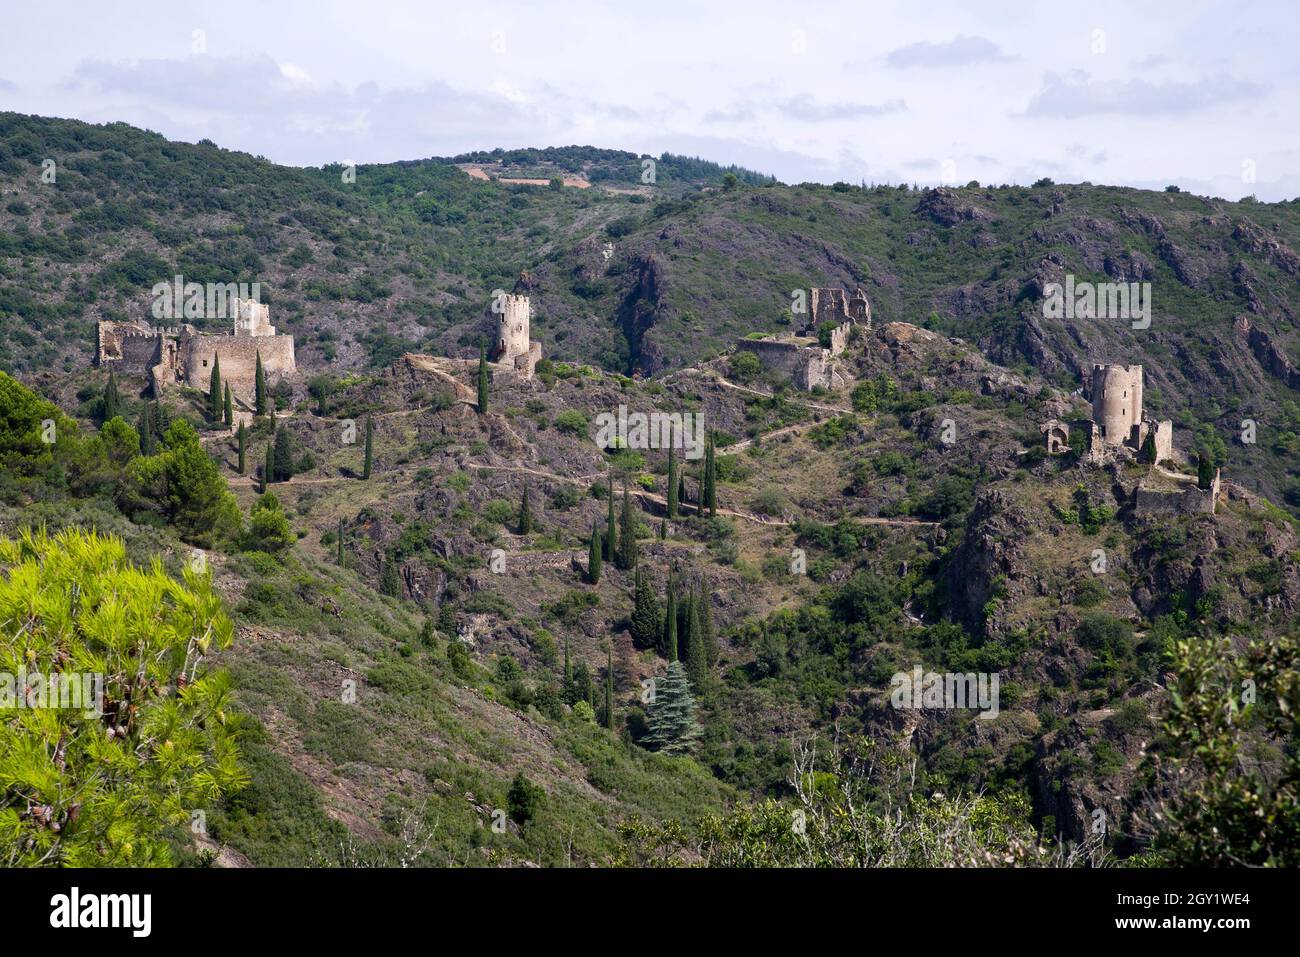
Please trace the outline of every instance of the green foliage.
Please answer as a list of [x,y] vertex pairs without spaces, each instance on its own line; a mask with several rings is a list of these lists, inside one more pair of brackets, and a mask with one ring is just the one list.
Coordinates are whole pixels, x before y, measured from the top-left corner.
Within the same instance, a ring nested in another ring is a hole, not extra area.
[[[1300,862],[1300,762],[1294,747],[1300,703],[1300,645],[1293,636],[1252,643],[1243,655],[1235,652],[1227,639],[1188,637],[1171,642],[1167,664],[1177,677],[1163,722],[1169,764],[1161,776],[1174,793],[1148,810],[1159,827],[1154,845],[1163,863],[1190,867],[1263,866],[1295,868]],[[1259,760],[1271,752],[1272,760]]]
[[123,542],[76,529],[54,535],[25,533],[18,539],[0,539],[0,635],[0,673],[69,677],[100,675],[103,707],[14,707],[12,678],[0,688],[9,698],[0,728],[0,855],[9,866],[41,864],[83,867],[167,865],[172,860],[163,829],[190,825],[190,808],[206,807],[249,782],[235,746],[241,722],[231,706],[229,676],[204,666],[205,654],[228,647],[234,631],[208,578],[187,570],[182,581],[169,578],[157,564],[145,571],[128,563]]
[[647,735],[639,742],[646,748],[668,754],[683,754],[692,750],[702,731],[696,718],[696,705],[685,666],[680,661],[672,660],[668,665],[665,676],[654,681],[654,697],[648,713],[649,727]]
[[268,492],[258,497],[251,509],[249,526],[244,536],[242,546],[246,551],[257,551],[274,555],[288,550],[296,542],[296,537],[292,531],[287,518],[276,496]]
[[205,547],[234,538],[240,531],[241,522],[238,507],[216,464],[203,448],[193,427],[183,420],[176,420],[167,430],[161,451],[156,456],[136,458],[127,468],[137,487],[127,510],[135,516],[151,513],[163,516],[186,542]]

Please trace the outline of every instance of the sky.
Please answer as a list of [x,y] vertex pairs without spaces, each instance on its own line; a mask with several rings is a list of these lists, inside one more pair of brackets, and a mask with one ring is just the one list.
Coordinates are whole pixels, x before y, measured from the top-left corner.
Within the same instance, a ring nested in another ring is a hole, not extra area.
[[634,3],[387,2],[383,0],[95,2],[0,2],[0,109],[98,122],[123,121],[187,142],[202,139],[292,165],[383,162],[489,149],[580,144],[658,155],[666,151],[743,165],[791,182],[1030,183],[1039,178],[1159,188],[1173,184],[1199,194],[1270,201],[1300,197],[1300,4],[1293,2],[1030,3],[1026,2],[766,2],[762,0]]

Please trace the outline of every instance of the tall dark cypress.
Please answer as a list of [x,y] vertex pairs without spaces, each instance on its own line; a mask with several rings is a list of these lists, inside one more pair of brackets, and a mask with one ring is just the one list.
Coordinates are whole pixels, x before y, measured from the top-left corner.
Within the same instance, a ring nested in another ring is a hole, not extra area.
[[223,409],[223,421],[227,428],[233,427],[233,407],[231,390],[228,381],[224,386]]
[[273,444],[268,442],[266,446],[265,460],[262,472],[261,491],[264,495],[268,486],[274,479],[275,457]]
[[489,384],[485,344],[480,343],[480,355],[477,382],[477,397],[478,411],[480,415],[485,414],[488,410]]
[[526,535],[531,534],[533,527],[533,521],[529,493],[529,486],[525,482],[520,506],[519,521],[519,535]]
[[620,529],[619,567],[623,570],[630,571],[635,569],[637,561],[637,546],[631,500],[626,479],[624,481],[622,511]]
[[264,370],[259,350],[256,354],[255,377],[255,415],[259,417],[268,415],[269,411],[268,395]]
[[213,365],[210,377],[208,404],[208,416],[210,421],[216,422],[222,418],[222,405],[221,380],[219,362],[219,357],[214,352]]
[[140,435],[142,456],[151,456],[155,454],[157,445],[154,416],[154,407],[152,403],[145,403],[142,407],[138,419],[137,429]]
[[605,685],[605,709],[606,727],[610,730],[614,730],[613,689],[612,644],[607,647],[607,665]]
[[274,436],[273,471],[273,481],[282,482],[290,480],[294,473],[294,466],[289,432],[287,427],[277,425]]
[[716,460],[713,433],[709,431],[706,449],[706,470],[704,499],[701,504],[701,510],[707,506],[710,517],[716,516],[717,510],[716,481]]
[[668,470],[666,482],[667,486],[667,518],[671,520],[677,519],[679,506],[678,491],[678,479],[675,450],[672,433],[670,428],[670,438],[668,454]]
[[703,633],[701,617],[701,600],[693,584],[689,596],[685,618],[686,624],[686,636],[684,661],[689,677],[697,689],[702,689],[708,676],[709,667]]
[[666,605],[664,623],[664,651],[668,662],[678,661],[678,634],[677,621],[678,615],[674,581],[671,571],[667,583]]
[[598,525],[593,525],[589,550],[588,565],[588,580],[590,584],[595,585],[599,583],[601,571],[602,545],[601,535]]
[[616,549],[617,539],[614,506],[612,476],[612,471],[608,479],[607,496],[608,506],[605,541],[605,559],[614,564],[616,557]]
[[121,414],[121,399],[114,372],[111,371],[103,393],[103,420],[107,421]]
[[245,424],[241,421],[236,433],[238,456],[238,472],[242,475],[246,474],[246,453],[248,432]]
[[367,416],[366,427],[364,457],[363,472],[362,476],[363,480],[368,480],[371,476],[373,456],[373,424],[372,417]]

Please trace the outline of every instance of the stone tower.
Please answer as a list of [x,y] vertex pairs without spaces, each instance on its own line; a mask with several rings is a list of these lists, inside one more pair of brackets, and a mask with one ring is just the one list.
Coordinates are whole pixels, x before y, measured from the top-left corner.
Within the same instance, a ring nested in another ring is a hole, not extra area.
[[1130,442],[1134,435],[1134,429],[1143,422],[1143,371],[1141,365],[1120,365],[1094,364],[1092,378],[1093,421],[1100,427],[1103,442],[1114,445]]
[[511,363],[517,357],[530,355],[530,301],[526,295],[511,294],[505,296],[504,308],[499,317],[496,350],[498,362]]

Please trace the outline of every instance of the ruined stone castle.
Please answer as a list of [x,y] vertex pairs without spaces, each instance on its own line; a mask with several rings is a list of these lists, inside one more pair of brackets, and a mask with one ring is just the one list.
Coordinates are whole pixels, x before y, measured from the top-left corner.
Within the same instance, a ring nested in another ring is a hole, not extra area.
[[1148,418],[1143,411],[1143,370],[1141,365],[1094,364],[1090,386],[1092,418],[1068,423],[1053,419],[1040,426],[1049,455],[1070,452],[1072,432],[1083,433],[1080,460],[1091,465],[1103,465],[1122,460],[1133,461],[1145,450],[1151,469],[1133,490],[1133,505],[1137,515],[1214,514],[1221,486],[1220,472],[1216,469],[1208,488],[1199,488],[1195,478],[1160,468],[1160,463],[1173,460],[1172,421]]
[[235,401],[251,408],[254,401],[256,359],[260,355],[266,377],[296,373],[293,336],[277,334],[275,327],[270,324],[268,307],[253,300],[233,299],[232,304],[234,319],[231,333],[202,333],[187,323],[172,327],[155,327],[141,319],[124,322],[102,321],[98,323],[97,363],[101,365],[120,364],[124,371],[147,374],[156,396],[170,387],[184,385],[203,391],[209,387],[213,361],[219,359],[221,378],[229,384]]
[[530,379],[541,356],[541,343],[530,341],[530,301],[527,295],[512,294],[504,296],[503,307],[499,315],[496,343],[493,352],[493,360],[511,367],[523,378]]
[[1094,364],[1090,388],[1093,418],[1072,423],[1050,420],[1041,426],[1049,455],[1069,451],[1071,429],[1084,433],[1083,457],[1092,464],[1103,464],[1116,459],[1125,449],[1137,455],[1150,443],[1154,464],[1173,458],[1171,419],[1158,421],[1145,415],[1143,408],[1143,370],[1141,365]]
[[[832,389],[844,385],[844,379],[838,370],[836,359],[844,352],[855,325],[870,327],[871,317],[870,305],[862,289],[813,288],[810,292],[806,321],[789,334],[739,339],[737,349],[754,353],[765,367],[789,378],[796,387],[807,391],[818,387]],[[821,330],[829,326],[829,344],[823,345]]]

